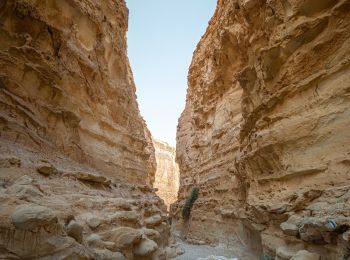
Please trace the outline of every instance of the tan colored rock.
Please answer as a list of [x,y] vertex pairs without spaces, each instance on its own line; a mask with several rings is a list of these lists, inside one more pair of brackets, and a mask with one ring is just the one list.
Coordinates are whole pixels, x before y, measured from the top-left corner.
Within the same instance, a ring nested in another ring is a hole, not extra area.
[[[350,19],[349,4],[348,0],[330,1],[293,0],[289,1],[219,0],[216,11],[194,53],[188,76],[188,88],[185,108],[179,120],[177,135],[176,157],[180,170],[179,201],[172,206],[172,213],[179,221],[184,202],[194,186],[199,187],[199,196],[192,209],[188,235],[215,243],[240,240],[252,251],[276,252],[277,248],[284,247],[289,250],[294,244],[309,248],[327,258],[342,259],[346,253],[342,247],[343,240],[337,242],[335,238],[346,229],[341,230],[340,219],[344,216],[348,217],[350,210],[348,203],[350,182],[348,175],[350,168],[348,156],[350,152],[350,103],[348,98],[350,79]],[[303,224],[293,223],[284,224],[290,216],[298,216]],[[336,226],[332,231],[327,228],[326,218],[334,218]],[[322,223],[304,223],[309,218],[319,219]]]
[[298,251],[297,254],[292,257],[291,260],[318,260],[320,259],[320,255],[316,254],[317,253],[312,253],[306,250],[300,250],[302,251]]
[[136,247],[133,252],[137,256],[145,257],[148,256],[156,251],[158,247],[157,242],[156,244],[153,240],[146,238],[144,238]]
[[22,204],[24,205],[17,206],[15,210],[11,216],[11,221],[14,226],[19,229],[26,230],[34,230],[38,228],[48,226],[52,226],[56,224],[58,220],[56,215],[51,209],[44,207],[36,205],[30,204]]
[[106,240],[111,241],[115,243],[117,248],[121,249],[126,248],[138,243],[142,238],[142,232],[136,229],[135,229],[128,227],[120,227],[107,231],[102,234],[103,239]]
[[52,165],[48,163],[44,162],[42,163],[37,167],[37,171],[41,174],[47,176],[49,176],[57,173],[58,172],[56,168]]
[[106,185],[110,185],[112,181],[104,176],[93,173],[87,172],[69,172],[71,173],[66,173],[67,176],[71,176],[76,178],[79,180],[84,181],[101,184]]
[[296,225],[292,223],[284,222],[283,224],[282,222],[280,226],[282,230],[286,235],[297,236],[299,232],[299,229],[297,225],[296,227]]
[[110,260],[124,260],[126,259],[124,255],[122,253],[118,252],[113,252],[107,249],[101,249],[99,250],[94,250],[95,255],[99,258],[97,259]]
[[0,53],[1,80],[0,97],[2,106],[1,113],[1,137],[29,147],[40,149],[47,155],[58,152],[82,163],[88,164],[104,172],[108,178],[136,183],[153,183],[155,168],[154,150],[149,132],[140,114],[136,100],[135,87],[127,55],[126,34],[128,23],[128,11],[124,1],[115,2],[111,0],[95,1],[87,0],[76,3],[69,1],[51,0],[40,5],[33,1],[2,0],[1,24],[0,29],[1,38]]
[[75,239],[77,242],[82,243],[83,239],[83,226],[82,226],[78,223],[76,221],[72,220],[73,221],[70,221],[66,228],[67,235]]
[[91,213],[88,213],[81,216],[89,227],[93,229],[98,227],[101,224],[102,220],[102,219],[98,217]]
[[[136,98],[134,81],[127,55],[126,33],[128,25],[128,10],[124,1],[104,0],[84,0],[80,1],[64,0],[37,1],[33,0],[0,0],[0,201],[0,259],[131,259],[132,249],[142,240],[144,224],[143,220],[154,214],[166,215],[166,207],[156,194],[152,186],[156,168],[155,154],[150,132],[140,114]],[[157,231],[148,233],[149,237],[159,238],[155,255],[159,255],[166,246],[169,235],[169,226],[164,222]],[[156,213],[149,214],[149,210],[156,209]]]
[[171,204],[177,200],[177,194],[178,192],[180,179],[179,178],[179,170],[178,165],[175,161],[175,148],[171,147],[168,143],[153,139],[153,143],[155,148],[155,155],[157,164],[157,168],[156,172],[155,177],[154,187],[158,189],[157,194],[159,197],[163,199],[165,203],[169,208]]
[[11,157],[13,158],[0,158],[0,164],[1,168],[19,167],[21,166],[21,162],[19,158]]
[[142,228],[142,231],[145,236],[154,241],[158,241],[161,237],[160,233],[156,230],[147,228]]
[[162,222],[162,217],[159,215],[156,215],[149,217],[144,220],[144,222],[147,228],[148,227],[152,227],[150,228],[160,225]]
[[136,225],[139,225],[140,223],[141,216],[134,211],[119,211],[109,217],[109,220],[110,222],[119,221],[133,223]]

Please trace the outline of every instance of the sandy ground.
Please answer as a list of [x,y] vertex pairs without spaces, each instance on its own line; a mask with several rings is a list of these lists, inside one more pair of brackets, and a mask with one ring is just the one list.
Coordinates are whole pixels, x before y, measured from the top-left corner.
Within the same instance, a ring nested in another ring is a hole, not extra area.
[[[192,244],[185,241],[181,239],[180,231],[176,227],[176,222],[173,220],[171,227],[171,241],[184,251],[184,254],[178,256],[173,259],[180,260],[196,260],[199,258],[205,258],[211,256],[216,256],[218,257],[213,259],[218,260],[254,260],[258,260],[259,258],[251,252],[243,245],[237,239],[236,242],[231,241],[230,246],[220,244],[213,246],[205,244],[203,245]],[[217,258],[221,256],[222,258]]]
[[212,255],[217,256],[222,256],[226,257],[226,259],[232,260],[237,259],[235,251],[221,246],[212,247],[208,245],[193,245],[182,241],[178,241],[179,246],[186,252],[182,255],[178,256],[174,259],[179,260],[195,260],[198,258],[204,258]]

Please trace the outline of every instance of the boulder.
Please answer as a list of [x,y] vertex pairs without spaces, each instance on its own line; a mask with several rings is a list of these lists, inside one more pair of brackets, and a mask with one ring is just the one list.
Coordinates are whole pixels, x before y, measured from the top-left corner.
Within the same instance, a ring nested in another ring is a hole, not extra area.
[[333,231],[335,227],[334,228],[333,224],[336,225],[336,223],[330,222],[327,220],[319,218],[312,217],[308,217],[303,220],[300,225],[299,231],[300,237],[301,239],[307,242],[318,243],[323,243],[326,236],[329,232]]
[[297,245],[293,246],[281,246],[277,248],[276,253],[276,260],[288,260],[292,258],[298,251],[303,249],[302,245]]
[[134,248],[134,255],[139,256],[148,256],[154,252],[158,249],[158,247],[157,243],[152,240],[147,238],[143,238],[141,242]]
[[50,209],[46,207],[40,206],[33,204],[25,204],[23,205],[17,206],[11,217],[11,221],[14,226],[19,229],[28,230],[32,230],[38,227],[48,226],[57,224],[58,219],[54,212]]
[[168,247],[166,247],[165,252],[165,253],[168,258],[166,259],[170,258],[173,258],[179,255],[181,255],[185,253],[185,250],[181,247],[180,246],[178,243],[174,243],[176,244],[172,244]]
[[126,248],[138,243],[142,238],[142,232],[139,230],[133,228],[127,227],[120,227],[107,231],[101,235],[103,239],[104,240],[113,242],[116,246],[116,248],[121,249]]
[[98,249],[94,250],[94,251],[96,259],[107,260],[124,260],[126,259],[124,255],[122,253],[118,252],[113,252],[107,249]]
[[148,227],[153,227],[157,226],[162,222],[162,218],[161,216],[157,214],[157,215],[152,216],[145,219],[144,222],[147,228]]
[[110,249],[116,248],[116,244],[112,242],[108,241],[103,241],[101,237],[97,234],[94,233],[90,235],[86,238],[86,241],[89,246],[90,247],[94,248],[98,248],[103,249],[103,248]]
[[145,228],[142,228],[142,233],[150,239],[156,241],[160,239],[161,237],[160,233],[157,230]]
[[73,238],[78,242],[81,243],[83,239],[83,226],[80,225],[80,224],[73,220],[72,219],[66,227],[66,231],[68,235],[69,236]]
[[95,215],[91,213],[87,213],[81,216],[81,217],[89,227],[93,229],[98,227],[101,223],[102,220],[98,217]]
[[6,190],[6,193],[9,194],[14,195],[21,199],[28,200],[26,201],[31,201],[36,198],[39,198],[43,196],[43,193],[36,187],[30,184],[20,184],[16,183],[14,184]]
[[130,222],[139,225],[140,223],[140,219],[141,217],[134,211],[121,211],[117,212],[110,217],[110,221],[112,221],[112,222],[116,220],[126,222]]
[[281,223],[280,227],[282,230],[284,234],[291,236],[297,236],[299,231],[298,230],[298,226],[294,225],[296,224],[286,222],[282,222],[284,223]]

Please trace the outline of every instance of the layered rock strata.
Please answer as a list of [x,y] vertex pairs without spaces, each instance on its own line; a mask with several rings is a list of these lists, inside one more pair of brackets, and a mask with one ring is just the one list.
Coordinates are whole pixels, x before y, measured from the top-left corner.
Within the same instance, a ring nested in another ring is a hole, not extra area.
[[180,169],[179,202],[172,207],[172,212],[178,216],[185,199],[194,185],[200,187],[199,197],[193,208],[189,236],[214,242],[234,243],[238,241],[259,254],[278,259],[288,259],[305,251],[331,259],[344,259],[349,256],[350,200],[349,158],[350,150],[350,100],[350,2],[346,0],[333,1],[293,0],[258,1],[254,0],[219,0],[217,8],[206,32],[197,46],[189,72],[186,107],[179,120],[177,136],[177,159]]
[[31,0],[0,0],[0,209],[0,259],[164,259],[169,230],[166,220],[166,207],[150,185],[153,183],[156,165],[152,140],[138,109],[133,79],[127,56],[126,36],[128,12],[124,1],[56,0],[43,1]]
[[163,199],[168,208],[171,204],[177,200],[177,195],[179,187],[179,169],[177,164],[175,161],[175,148],[170,146],[168,143],[159,140],[153,139],[153,142],[155,150],[155,155],[157,166],[155,177],[154,187],[158,189],[157,193],[159,197]]
[[127,56],[126,33],[128,22],[128,11],[123,1],[97,1],[51,0],[44,3],[34,0],[17,1],[13,0],[3,0],[0,5],[0,37],[0,96],[1,112],[0,117],[1,137],[10,140],[47,151],[58,150],[67,156],[82,163],[86,163],[102,170],[111,178],[135,182],[153,181],[155,169],[154,151],[151,142],[150,135],[139,112],[135,94],[135,87]]

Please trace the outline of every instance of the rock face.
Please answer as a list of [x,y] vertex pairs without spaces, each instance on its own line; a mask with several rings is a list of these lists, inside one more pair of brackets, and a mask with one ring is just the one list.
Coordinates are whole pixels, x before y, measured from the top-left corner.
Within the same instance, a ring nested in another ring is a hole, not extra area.
[[189,235],[213,242],[228,242],[238,240],[260,254],[277,257],[277,252],[288,252],[280,259],[288,259],[304,249],[331,259],[342,259],[349,255],[349,237],[347,231],[350,227],[350,210],[348,201],[350,197],[349,159],[350,149],[350,1],[278,0],[265,1],[247,0],[219,0],[216,11],[205,34],[198,45],[189,71],[187,100],[185,109],[180,118],[177,135],[177,159],[180,169],[180,181],[179,200],[172,208],[172,213],[178,216],[185,199],[194,185],[200,187],[199,197],[192,211]]
[[163,199],[165,203],[168,207],[177,200],[177,195],[179,187],[179,169],[178,165],[175,161],[175,149],[168,144],[159,140],[153,139],[153,142],[155,150],[155,154],[157,166],[155,177],[154,187],[158,189],[157,194]]
[[86,163],[102,170],[112,178],[137,183],[153,181],[155,169],[154,152],[149,133],[139,112],[136,100],[134,83],[127,56],[126,37],[128,11],[123,1],[97,1],[51,0],[44,3],[34,0],[17,1],[13,0],[1,0],[0,27],[0,102],[1,108],[0,119],[1,137],[43,150],[48,154],[54,149],[81,163]]
[[[47,1],[27,0],[0,0],[0,209],[0,259],[164,259],[169,233],[169,227],[166,221],[166,207],[150,185],[154,182],[155,164],[154,150],[150,134],[138,110],[133,79],[127,56],[126,37],[128,11],[123,1],[101,0],[51,0]],[[155,220],[150,227],[149,219]]]

